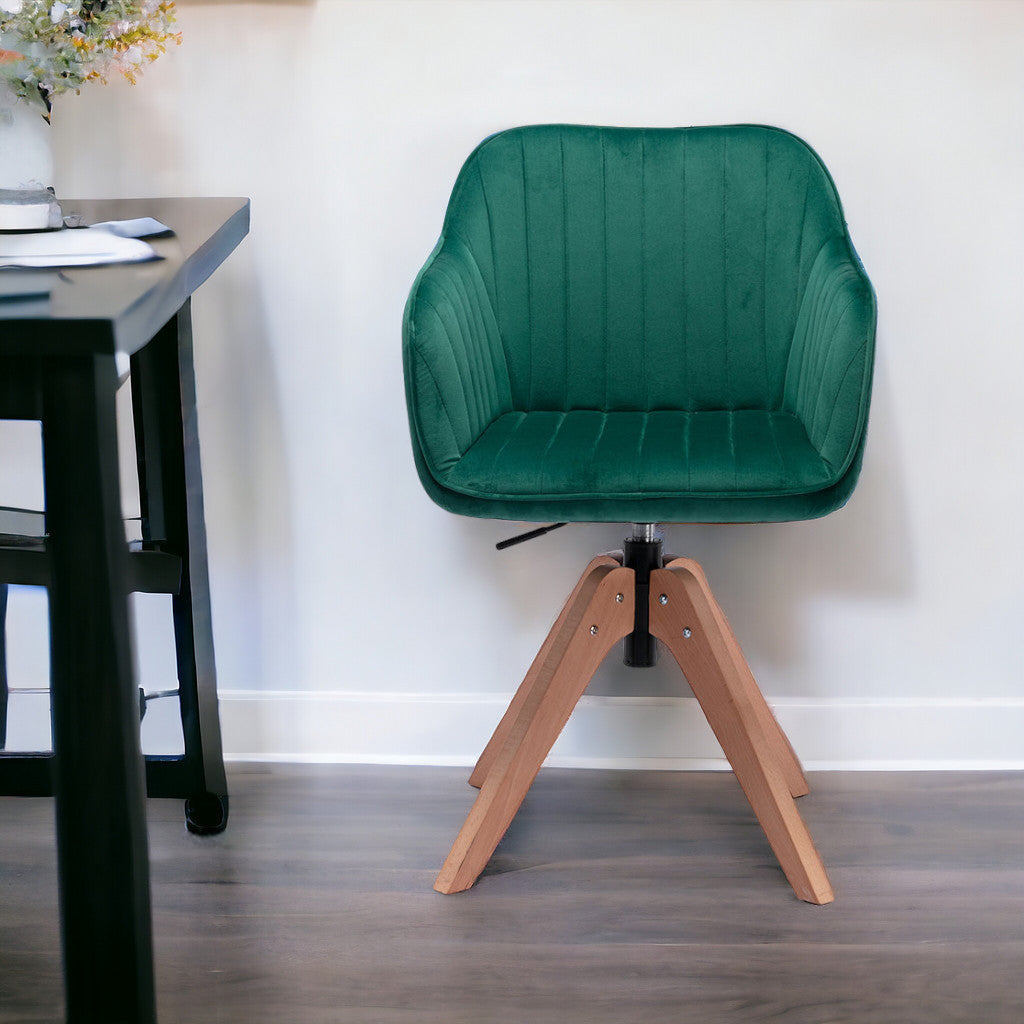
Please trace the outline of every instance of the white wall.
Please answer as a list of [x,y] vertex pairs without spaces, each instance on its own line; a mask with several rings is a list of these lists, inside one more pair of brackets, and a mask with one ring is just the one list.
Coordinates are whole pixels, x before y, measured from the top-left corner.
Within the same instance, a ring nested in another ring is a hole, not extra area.
[[[808,139],[831,169],[879,301],[878,366],[867,457],[859,488],[846,510],[813,524],[671,528],[670,547],[701,559],[768,696],[809,764],[1024,764],[1024,683],[1018,622],[1024,614],[1022,336],[1024,5],[986,2],[570,2],[566,0],[290,0],[273,4],[179,0],[184,45],[152,67],[138,87],[95,87],[59,103],[54,124],[64,195],[240,194],[253,197],[253,234],[194,300],[200,407],[217,649],[227,747],[237,754],[446,761],[471,759],[530,660],[561,600],[592,552],[619,545],[620,528],[582,525],[500,555],[491,546],[515,526],[456,518],[430,505],[415,477],[407,435],[400,363],[400,320],[407,289],[438,235],[448,193],[462,160],[484,135],[514,124],[554,121],[633,125],[775,123]],[[558,751],[565,762],[704,763],[718,753],[668,664],[641,674],[607,663]],[[142,622],[140,650],[154,660],[150,616]]]

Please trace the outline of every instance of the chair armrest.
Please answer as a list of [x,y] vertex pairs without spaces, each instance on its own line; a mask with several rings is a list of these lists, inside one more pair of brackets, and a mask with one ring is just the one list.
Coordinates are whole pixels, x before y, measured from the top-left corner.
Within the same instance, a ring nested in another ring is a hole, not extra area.
[[800,304],[786,375],[784,407],[799,418],[810,440],[823,459],[833,468],[837,480],[843,476],[853,461],[865,429],[870,397],[877,313],[874,291],[847,237],[835,237],[824,243],[813,265]]
[[470,250],[459,240],[443,238],[414,283],[405,311],[403,350],[407,403],[412,434],[432,475],[440,481],[492,421],[512,408],[508,369],[497,323],[485,284]]

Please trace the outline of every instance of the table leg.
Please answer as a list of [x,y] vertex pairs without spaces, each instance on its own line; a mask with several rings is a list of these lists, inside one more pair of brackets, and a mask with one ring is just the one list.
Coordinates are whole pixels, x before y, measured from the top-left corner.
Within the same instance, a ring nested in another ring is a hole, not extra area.
[[124,579],[126,551],[121,515],[116,445],[115,394],[117,377],[113,355],[84,355],[52,360],[45,379],[43,417],[44,477],[51,563],[50,620],[57,844],[68,1022],[155,1022],[148,858],[143,778]]
[[9,697],[7,675],[6,637],[6,619],[8,596],[8,585],[0,582],[0,751],[6,747],[8,707]]
[[[190,301],[132,359],[132,390],[144,538],[183,559],[180,592],[172,599],[182,723],[185,746],[184,767],[189,778],[185,818],[191,831],[199,833],[219,832],[227,825],[228,797],[221,742],[212,630],[192,342]],[[148,764],[151,796],[164,791],[159,775],[184,766],[155,760]]]

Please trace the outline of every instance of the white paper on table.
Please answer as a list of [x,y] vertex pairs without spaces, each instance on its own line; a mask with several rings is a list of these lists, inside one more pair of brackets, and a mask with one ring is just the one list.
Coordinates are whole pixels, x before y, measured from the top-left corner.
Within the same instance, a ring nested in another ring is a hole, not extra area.
[[148,217],[125,220],[101,222],[92,225],[93,228],[99,228],[107,230],[116,235],[126,238],[142,238],[173,233],[172,229],[156,219]]
[[67,229],[50,232],[11,234],[0,234],[0,267],[45,268],[71,267],[140,262],[160,258],[151,245],[137,239],[120,237],[103,228],[92,227],[83,229]]

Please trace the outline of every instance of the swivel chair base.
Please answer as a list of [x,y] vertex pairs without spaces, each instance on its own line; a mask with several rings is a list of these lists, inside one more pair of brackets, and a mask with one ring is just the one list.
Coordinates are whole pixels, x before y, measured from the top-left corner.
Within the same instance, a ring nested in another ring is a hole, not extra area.
[[[793,799],[809,792],[807,782],[797,757],[766,702],[698,562],[678,557],[649,572],[649,587],[638,586],[638,573],[615,554],[594,558],[575,587],[468,780],[481,790],[433,886],[444,895],[466,890],[475,883],[510,824],[542,764],[596,670],[612,647],[646,618],[651,632],[677,660],[737,777],[791,886],[800,899],[817,904],[831,903],[833,895],[823,864]],[[637,600],[646,598],[648,616],[636,616]]]

